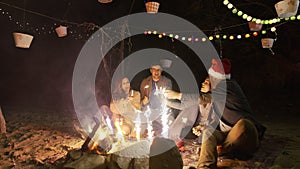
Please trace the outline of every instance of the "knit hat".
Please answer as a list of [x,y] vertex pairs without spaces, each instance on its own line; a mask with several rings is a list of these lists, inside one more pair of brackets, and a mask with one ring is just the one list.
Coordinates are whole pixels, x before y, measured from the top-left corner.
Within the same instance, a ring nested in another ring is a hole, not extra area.
[[212,59],[212,66],[209,68],[208,73],[209,75],[219,79],[230,79],[231,63],[229,59],[225,58],[224,58],[220,60],[216,59]]
[[151,67],[151,68],[156,69],[162,70],[162,67],[158,64],[153,64]]

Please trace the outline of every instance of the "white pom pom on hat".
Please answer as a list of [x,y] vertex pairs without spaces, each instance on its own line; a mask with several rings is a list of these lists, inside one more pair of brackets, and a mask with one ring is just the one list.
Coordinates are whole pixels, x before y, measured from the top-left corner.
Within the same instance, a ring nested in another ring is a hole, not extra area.
[[229,59],[227,58],[226,58],[219,59],[212,59],[212,66],[209,68],[208,73],[209,75],[219,79],[230,79],[231,73],[230,75],[231,69],[231,63]]

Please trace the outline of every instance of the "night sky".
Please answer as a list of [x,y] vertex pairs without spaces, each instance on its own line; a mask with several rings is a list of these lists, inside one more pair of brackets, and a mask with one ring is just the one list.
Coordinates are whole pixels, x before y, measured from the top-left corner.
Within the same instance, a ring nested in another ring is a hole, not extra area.
[[[0,51],[1,65],[0,72],[1,76],[0,87],[0,105],[4,108],[12,108],[24,110],[73,111],[72,94],[72,79],[75,62],[80,51],[87,40],[97,29],[111,21],[125,15],[145,11],[144,0],[116,0],[108,4],[101,4],[95,0],[46,0],[42,1],[32,0],[19,1],[15,0],[0,0],[0,21],[1,25],[0,32]],[[277,27],[276,35],[270,31],[265,35],[252,36],[248,39],[222,40],[211,40],[217,52],[223,56],[231,59],[233,64],[232,74],[242,86],[246,94],[260,96],[260,91],[296,93],[300,80],[300,33],[300,20],[285,21],[272,25],[264,25],[263,29],[268,30],[273,26]],[[106,63],[101,63],[98,71],[95,90],[99,101],[99,105],[108,104],[110,99],[110,80],[114,71],[123,58],[136,51],[146,48],[159,48],[167,50],[175,54],[187,63],[200,83],[206,75],[202,65],[195,57],[193,52],[178,41],[167,38],[160,39],[153,35],[140,35],[125,39],[114,47],[105,58]],[[228,10],[221,0],[193,0],[181,1],[177,0],[169,1],[160,1],[160,12],[169,13],[183,18],[194,24],[208,36],[220,33],[233,35],[251,33],[245,20]],[[232,0],[231,2],[238,8],[253,16],[263,19],[267,19],[277,17],[274,5],[277,1],[242,1]],[[35,36],[29,49],[15,48],[12,33],[16,31],[28,33]],[[278,37],[272,49],[274,55],[270,50],[261,48],[260,39],[265,36]],[[68,36],[61,38],[56,37],[54,30],[60,24],[68,26]],[[148,76],[149,72],[142,69],[140,74],[134,80],[133,88],[138,88],[138,84],[142,78]],[[104,64],[109,67],[108,71],[104,69]]]

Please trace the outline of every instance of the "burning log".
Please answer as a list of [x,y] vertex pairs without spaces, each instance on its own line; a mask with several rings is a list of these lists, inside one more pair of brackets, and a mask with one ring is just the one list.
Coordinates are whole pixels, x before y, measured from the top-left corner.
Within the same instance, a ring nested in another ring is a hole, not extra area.
[[1,106],[0,109],[0,134],[6,133],[6,123],[4,117],[2,113]]
[[92,131],[86,139],[84,143],[81,148],[81,151],[86,152],[91,152],[93,151],[97,153],[97,154],[101,154],[106,155],[108,151],[112,148],[113,140],[113,138],[108,135],[105,130],[101,124],[101,122],[96,118],[94,118],[95,123],[96,123]]

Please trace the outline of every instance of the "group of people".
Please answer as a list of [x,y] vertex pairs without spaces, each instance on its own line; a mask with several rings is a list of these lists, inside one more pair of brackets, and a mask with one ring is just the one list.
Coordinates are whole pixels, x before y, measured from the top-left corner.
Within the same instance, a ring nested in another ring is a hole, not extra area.
[[145,113],[141,113],[146,111],[146,109],[151,109],[151,115],[150,119],[153,127],[154,135],[158,136],[162,130],[162,126],[161,122],[159,118],[161,107],[160,108],[161,101],[159,97],[155,92],[159,89],[163,88],[168,90],[172,89],[172,84],[171,80],[162,75],[163,68],[158,64],[153,64],[150,69],[151,75],[142,81],[140,87],[140,91],[134,90],[131,87],[129,79],[125,77],[116,82],[116,86],[112,93],[112,99],[110,103],[110,109],[112,113],[112,120],[115,126],[120,127],[123,133],[123,135],[131,137],[136,137],[137,132],[135,129],[135,123],[134,123],[137,119],[137,112],[143,117],[140,117],[141,122],[140,126],[141,128],[140,135],[146,137],[147,131],[146,117]]
[[[167,104],[170,108],[182,110],[176,118],[171,120],[168,137],[177,143],[181,142],[187,134],[185,129],[190,126],[190,132],[197,136],[197,143],[201,144],[201,149],[197,169],[216,169],[218,156],[225,155],[251,156],[258,148],[265,132],[266,128],[254,118],[251,108],[242,90],[236,81],[231,78],[231,63],[229,59],[212,59],[212,64],[208,71],[208,76],[204,81],[199,92],[194,94],[188,93],[182,93],[172,90],[172,85],[171,80],[161,75],[163,69],[158,65],[154,65],[150,68],[151,76],[143,80],[140,86],[140,91],[135,91],[131,89],[129,79],[123,78],[121,84],[113,93],[110,108],[113,114],[113,120],[116,125],[121,125],[125,135],[134,135],[134,125],[135,111],[138,110],[142,111],[146,106],[150,106],[151,109],[159,111],[159,100],[154,93],[158,88],[162,87],[166,89],[165,94],[166,99],[168,99]],[[161,131],[161,123],[154,121],[154,131]]]

